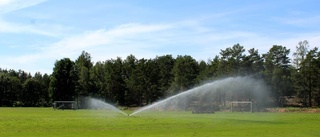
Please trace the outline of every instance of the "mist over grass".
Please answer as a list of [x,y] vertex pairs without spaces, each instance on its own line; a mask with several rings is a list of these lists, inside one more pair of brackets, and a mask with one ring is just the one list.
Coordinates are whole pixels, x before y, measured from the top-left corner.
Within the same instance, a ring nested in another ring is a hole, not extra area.
[[89,109],[98,109],[107,110],[111,112],[123,114],[123,115],[127,116],[128,114],[123,111],[122,111],[115,106],[109,103],[107,103],[103,101],[98,99],[92,98],[88,97],[90,98],[87,98],[86,103],[86,107],[87,105]]
[[227,106],[227,102],[234,101],[252,101],[255,105],[257,109],[262,108],[266,105],[267,98],[269,97],[269,88],[263,80],[254,78],[249,76],[245,77],[230,77],[213,81],[180,93],[154,103],[150,105],[144,107],[129,115],[136,115],[136,114],[150,110],[157,110],[161,111],[170,110],[190,110],[195,101],[206,105],[210,105],[214,104],[216,107],[222,105]]

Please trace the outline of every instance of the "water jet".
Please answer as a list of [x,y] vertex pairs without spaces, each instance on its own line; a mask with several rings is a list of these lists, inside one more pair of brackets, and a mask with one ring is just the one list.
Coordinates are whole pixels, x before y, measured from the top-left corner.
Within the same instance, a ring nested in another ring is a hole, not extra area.
[[128,116],[128,114],[123,111],[122,111],[114,106],[101,100],[96,99],[92,98],[90,98],[88,102],[88,104],[89,108],[96,109],[104,109],[109,110],[120,113],[126,116]]
[[231,77],[211,82],[194,88],[180,93],[159,101],[147,106],[141,108],[128,115],[131,116],[136,115],[140,113],[153,110],[154,111],[177,110],[189,110],[195,104],[200,104],[200,106],[216,104],[217,105],[221,104],[226,105],[226,102],[235,101],[251,101],[255,102],[256,106],[262,106],[266,99],[268,94],[269,89],[263,81],[258,79],[247,76],[248,77]]

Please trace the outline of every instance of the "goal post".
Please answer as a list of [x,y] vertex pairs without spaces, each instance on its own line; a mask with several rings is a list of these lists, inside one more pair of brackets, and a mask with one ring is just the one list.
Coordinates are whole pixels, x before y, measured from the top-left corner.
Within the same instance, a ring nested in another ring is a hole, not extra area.
[[56,109],[60,109],[64,110],[65,109],[72,109],[76,110],[77,108],[77,102],[75,101],[54,101],[53,105],[53,109],[56,110]]
[[252,102],[250,101],[234,101],[232,102],[231,103],[231,112],[235,111],[234,110],[234,104],[238,104],[237,105],[239,108],[239,104],[249,104],[250,106],[250,112],[253,113],[253,111]]

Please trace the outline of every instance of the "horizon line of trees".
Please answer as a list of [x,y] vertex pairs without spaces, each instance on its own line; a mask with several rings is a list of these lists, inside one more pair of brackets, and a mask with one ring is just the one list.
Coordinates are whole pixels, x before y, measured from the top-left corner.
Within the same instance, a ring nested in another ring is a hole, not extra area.
[[152,59],[137,59],[134,55],[130,55],[123,59],[119,57],[115,59],[109,59],[105,61],[99,61],[94,64],[91,60],[90,54],[84,51],[81,54],[75,61],[65,58],[56,61],[51,75],[38,73],[32,75],[21,70],[16,71],[11,69],[9,70],[0,68],[0,106],[5,106],[9,107],[18,106],[34,107],[39,106],[51,106],[52,102],[58,100],[81,100],[81,97],[91,97],[98,98],[117,105],[130,107],[135,106],[143,106],[154,102],[158,100],[178,93],[187,90],[204,82],[226,77],[246,76],[250,75],[258,79],[263,79],[271,89],[271,98],[275,101],[277,106],[286,106],[285,97],[294,97],[300,99],[303,107],[309,107],[320,106],[320,53],[317,48],[309,49],[308,41],[305,40],[298,43],[294,56],[293,61],[288,56],[291,50],[281,45],[273,45],[268,52],[264,54],[260,54],[257,49],[253,48],[246,51],[244,47],[239,44],[236,44],[223,50],[212,59],[208,59],[208,61],[197,61],[189,55],[179,55],[175,58],[170,55],[157,56]]

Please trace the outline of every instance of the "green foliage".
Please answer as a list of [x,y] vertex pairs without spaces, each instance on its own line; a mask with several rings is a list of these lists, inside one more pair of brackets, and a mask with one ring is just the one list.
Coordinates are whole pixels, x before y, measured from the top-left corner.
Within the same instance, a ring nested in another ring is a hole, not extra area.
[[76,82],[78,78],[75,66],[75,63],[68,58],[64,58],[56,62],[54,67],[53,72],[51,76],[50,86],[51,96],[52,100],[63,101],[74,100],[77,95],[75,91],[76,86]]
[[320,106],[320,90],[319,86],[320,80],[319,78],[320,74],[319,70],[320,66],[320,61],[319,59],[320,55],[318,51],[318,48],[315,48],[309,51],[308,50],[309,44],[308,46],[308,41],[304,40],[306,41],[300,41],[297,47],[296,46],[296,51],[294,54],[295,58],[294,59],[297,70],[293,72],[293,78],[295,85],[294,87],[298,95],[303,98],[303,103],[305,107],[318,106]]
[[243,61],[241,62],[241,66],[240,71],[242,75],[253,75],[251,74],[257,75],[259,76],[263,71],[264,70],[263,63],[263,59],[260,54],[259,54],[257,49],[251,48],[253,49],[248,50],[249,55],[243,57]]
[[97,62],[90,70],[90,78],[92,85],[92,94],[96,95],[94,96],[102,97],[106,96],[106,90],[107,92],[106,83],[106,65],[102,62]]
[[42,86],[40,82],[34,79],[27,79],[23,85],[23,89],[24,89],[22,94],[21,101],[23,102],[24,106],[30,107],[33,106],[38,106],[39,101],[41,97],[42,90]]
[[274,45],[267,53],[262,56],[265,58],[264,66],[265,66],[264,76],[266,81],[272,88],[273,93],[274,97],[277,101],[278,105],[284,106],[283,105],[283,96],[286,96],[291,95],[295,92],[293,92],[290,69],[290,60],[288,56],[290,52],[290,50],[280,45]]
[[157,56],[153,59],[137,59],[133,54],[124,59],[120,58],[99,61],[93,64],[90,54],[84,51],[80,55],[75,61],[66,58],[56,61],[51,75],[36,73],[34,76],[21,70],[2,70],[0,67],[0,106],[50,106],[53,100],[75,100],[79,101],[81,107],[85,107],[84,98],[89,96],[113,103],[117,105],[130,107],[137,106],[143,106],[177,93],[190,89],[202,83],[226,77],[243,76],[252,76],[256,78],[263,79],[271,88],[272,95],[278,106],[286,106],[284,98],[288,96],[296,96],[303,99],[304,107],[320,106],[320,54],[317,48],[308,51],[308,41],[299,42],[294,53],[293,65],[289,58],[290,50],[281,45],[273,45],[267,53],[261,55],[257,49],[253,48],[246,51],[243,45],[237,44],[220,51],[220,56],[216,55],[213,59],[203,60],[197,61],[189,55],[179,55],[175,58],[170,55]]
[[144,77],[144,82],[145,82],[143,90],[143,100],[145,100],[140,103],[143,104],[150,104],[158,100],[159,100],[159,98],[163,97],[163,91],[160,89],[166,89],[163,87],[161,88],[161,84],[159,82],[160,78],[161,77],[159,73],[160,69],[155,61],[151,59],[150,59],[146,62],[145,66]]
[[173,68],[174,81],[173,86],[175,87],[171,90],[173,90],[173,92],[182,91],[188,89],[192,87],[197,83],[197,79],[196,79],[199,73],[199,68],[198,64],[195,59],[194,59],[190,56],[184,55],[186,56],[178,56],[176,59],[175,64]]
[[79,96],[87,96],[90,94],[92,94],[92,83],[90,77],[90,71],[93,65],[91,61],[91,57],[89,53],[83,51],[76,61],[75,62],[75,68],[78,74],[77,73],[78,80],[76,84],[76,92],[77,92]]
[[[156,80],[158,84],[157,87],[159,91],[158,95],[160,95],[156,98],[161,98],[165,96],[166,96],[168,90],[173,82],[174,77],[172,71],[174,66],[175,60],[172,56],[173,55],[166,55],[164,56],[158,56],[153,60],[155,63],[157,69],[158,67],[158,73],[157,71],[158,76],[157,77],[158,79]],[[152,69],[151,67],[150,69]]]
[[11,76],[7,73],[0,73],[0,106],[14,106],[14,101],[17,100],[18,96],[21,91],[21,84],[20,80],[16,77]]
[[125,98],[126,88],[125,79],[124,64],[121,58],[117,58],[116,60],[108,60],[105,65],[106,71],[105,79],[107,80],[105,81],[106,87],[106,91],[105,96],[106,100],[109,100],[113,102],[117,102],[118,104],[123,106],[124,105],[126,104]]
[[235,44],[232,48],[226,48],[225,50],[221,50],[220,54],[221,56],[219,67],[219,72],[220,76],[236,76],[240,74],[241,73],[240,69],[241,65],[241,62],[245,56],[243,54],[245,50],[244,47],[239,44]]
[[303,91],[304,96],[305,100],[305,103],[307,103],[306,98],[306,94],[308,94],[308,105],[310,108],[313,104],[314,95],[316,95],[315,98],[316,101],[318,96],[319,98],[319,85],[320,81],[319,77],[320,75],[319,71],[320,65],[318,54],[319,56],[318,49],[319,48],[315,48],[312,50],[310,50],[306,56],[306,57],[301,63],[300,71],[298,72],[304,77],[301,77],[303,81],[298,84],[302,84],[298,86],[302,86],[305,87]]

